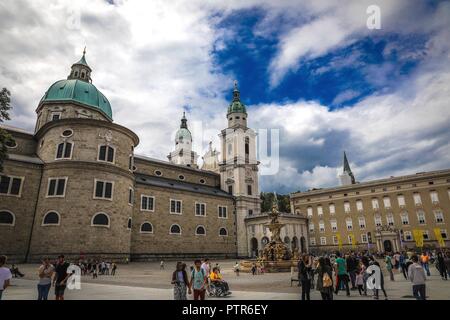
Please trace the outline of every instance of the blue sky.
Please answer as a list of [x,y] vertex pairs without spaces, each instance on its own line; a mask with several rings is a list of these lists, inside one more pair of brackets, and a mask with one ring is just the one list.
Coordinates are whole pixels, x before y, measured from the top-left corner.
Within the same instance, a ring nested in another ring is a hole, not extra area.
[[[250,126],[255,129],[280,129],[280,166],[277,174],[260,176],[261,190],[285,193],[317,187],[335,186],[342,161],[342,151],[346,150],[357,180],[361,181],[450,167],[450,91],[450,1],[389,0],[375,1],[324,1],[279,0],[177,1],[80,0],[76,2],[65,0],[43,1],[8,0],[0,2],[0,42],[9,44],[0,48],[0,84],[12,90],[13,111],[11,124],[33,131],[36,105],[51,83],[67,76],[71,64],[78,60],[85,44],[87,48],[87,60],[93,70],[93,82],[111,101],[115,122],[130,128],[140,136],[141,142],[136,151],[141,154],[162,159],[174,148],[173,137],[183,110],[187,111],[188,123],[193,133],[195,150],[202,156],[211,140],[219,150],[218,132],[226,126],[225,111],[230,100],[234,79],[238,80],[242,99],[248,108]],[[381,29],[369,30],[366,25],[368,6],[374,4],[381,9]]]

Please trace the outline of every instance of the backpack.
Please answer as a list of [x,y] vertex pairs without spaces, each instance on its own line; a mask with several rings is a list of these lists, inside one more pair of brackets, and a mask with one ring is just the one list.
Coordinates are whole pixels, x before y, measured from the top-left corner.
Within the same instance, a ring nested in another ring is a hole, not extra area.
[[329,275],[329,274],[325,272],[323,275],[322,281],[323,283],[323,287],[327,288],[332,286],[332,280]]

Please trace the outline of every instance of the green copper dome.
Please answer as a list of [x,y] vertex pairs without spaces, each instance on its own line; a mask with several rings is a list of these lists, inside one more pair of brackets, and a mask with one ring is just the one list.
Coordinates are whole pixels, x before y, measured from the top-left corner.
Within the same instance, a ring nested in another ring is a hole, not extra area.
[[185,114],[183,111],[183,116],[181,120],[181,123],[180,128],[176,133],[175,139],[176,143],[182,142],[185,140],[192,142],[192,136],[187,126],[187,120],[185,116]]
[[72,101],[80,103],[99,110],[102,112],[112,121],[112,111],[111,106],[107,98],[91,83],[76,79],[59,80],[49,88],[40,102],[51,102],[55,101],[68,102]]
[[230,105],[229,105],[227,114],[234,113],[246,113],[246,108],[244,104],[240,101],[240,92],[237,86],[237,81],[235,81],[233,93],[233,99]]

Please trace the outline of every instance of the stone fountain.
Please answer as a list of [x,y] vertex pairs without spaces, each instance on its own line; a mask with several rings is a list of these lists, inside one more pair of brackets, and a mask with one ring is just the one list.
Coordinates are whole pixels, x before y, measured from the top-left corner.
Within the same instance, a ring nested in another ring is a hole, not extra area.
[[276,193],[274,193],[274,199],[272,203],[272,208],[268,215],[270,219],[270,223],[266,224],[272,235],[271,239],[264,247],[260,256],[256,260],[250,261],[249,260],[241,262],[241,268],[245,273],[255,263],[263,266],[266,272],[286,272],[290,271],[292,266],[296,266],[299,258],[298,252],[292,253],[286,245],[281,239],[280,234],[281,230],[284,226],[284,224],[280,223],[278,219],[280,213]]

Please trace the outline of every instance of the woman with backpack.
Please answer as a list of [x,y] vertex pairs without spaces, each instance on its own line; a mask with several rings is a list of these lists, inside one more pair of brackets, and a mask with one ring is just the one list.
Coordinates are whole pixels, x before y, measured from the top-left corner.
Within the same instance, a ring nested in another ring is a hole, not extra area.
[[320,257],[318,260],[318,265],[315,271],[317,275],[317,281],[316,288],[321,294],[322,300],[333,300],[333,288],[332,273],[332,269],[331,265],[327,264],[325,257]]

